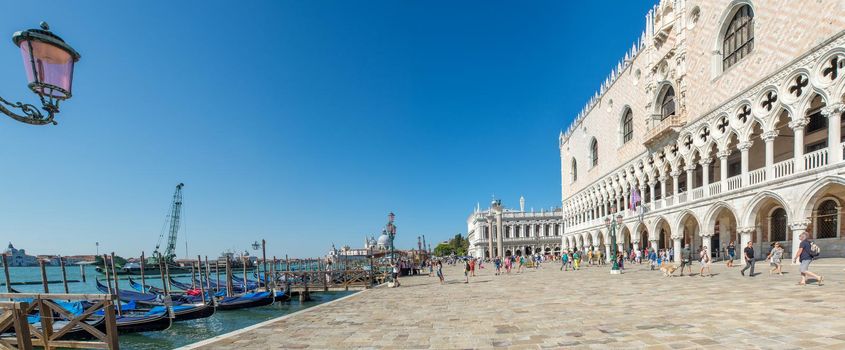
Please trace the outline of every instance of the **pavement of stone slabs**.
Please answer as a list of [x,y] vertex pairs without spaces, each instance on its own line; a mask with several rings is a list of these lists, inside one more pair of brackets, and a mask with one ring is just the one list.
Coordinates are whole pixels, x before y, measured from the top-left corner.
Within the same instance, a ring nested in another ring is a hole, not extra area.
[[495,277],[491,268],[482,269],[466,285],[461,267],[444,267],[447,284],[441,285],[436,277],[420,276],[402,278],[400,288],[375,288],[334,303],[313,308],[291,317],[277,320],[264,326],[205,345],[201,349],[520,349],[796,349],[804,348],[845,349],[845,270],[845,259],[824,259],[814,263],[812,270],[825,274],[824,286],[797,286],[800,277],[796,265],[785,265],[785,276],[769,276],[766,262],[757,262],[755,278],[741,277],[739,267],[728,268],[722,263],[713,263],[714,277],[698,277],[698,264],[693,265],[695,276],[666,278],[658,271],[650,271],[647,265],[629,265],[622,275],[609,275],[609,266],[585,267],[578,271],[560,271],[558,262],[545,263],[541,269]]

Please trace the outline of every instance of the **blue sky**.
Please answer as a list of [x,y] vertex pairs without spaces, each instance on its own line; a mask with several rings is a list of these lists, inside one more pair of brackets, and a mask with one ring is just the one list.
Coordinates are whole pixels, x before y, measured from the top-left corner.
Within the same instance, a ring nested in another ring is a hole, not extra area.
[[[650,1],[579,2],[561,1],[241,1],[49,1],[0,3],[0,35],[36,26],[42,19],[83,55],[75,70],[74,97],[63,105],[58,126],[35,127],[0,118],[0,238],[39,254],[92,254],[97,240],[101,250],[129,256],[154,250],[176,183],[185,182],[185,223],[177,254],[184,256],[186,233],[190,254],[215,256],[225,249],[245,249],[253,240],[267,238],[269,254],[299,256],[323,255],[332,243],[359,246],[365,235],[378,235],[389,211],[397,213],[397,246],[410,248],[423,233],[432,243],[466,231],[466,218],[477,202],[487,205],[493,193],[511,207],[524,194],[529,208],[552,207],[560,204],[560,179],[557,137],[640,33]],[[0,96],[10,100],[37,101],[27,89],[19,51],[8,38],[0,47]]]

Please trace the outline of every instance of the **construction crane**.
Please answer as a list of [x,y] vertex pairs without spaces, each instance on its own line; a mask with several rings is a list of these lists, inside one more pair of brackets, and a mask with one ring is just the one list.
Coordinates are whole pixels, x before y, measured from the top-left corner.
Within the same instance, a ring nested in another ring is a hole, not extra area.
[[165,227],[169,226],[167,240],[167,244],[164,252],[159,251],[165,233],[163,229],[161,232],[154,252],[154,257],[159,257],[165,262],[171,262],[175,259],[176,253],[176,244],[178,232],[180,225],[180,219],[182,203],[182,189],[184,185],[183,183],[179,183],[176,187],[173,197],[171,208],[165,222]]

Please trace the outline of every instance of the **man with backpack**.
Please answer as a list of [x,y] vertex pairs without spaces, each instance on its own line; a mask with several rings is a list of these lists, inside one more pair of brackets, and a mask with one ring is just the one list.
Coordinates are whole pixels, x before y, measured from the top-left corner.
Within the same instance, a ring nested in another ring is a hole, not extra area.
[[809,240],[807,233],[802,233],[799,237],[801,241],[797,252],[792,262],[800,261],[800,265],[799,270],[802,276],[801,281],[797,284],[802,285],[806,285],[808,277],[816,278],[818,286],[821,286],[823,281],[823,276],[810,272],[809,269],[810,262],[820,254],[820,248],[816,243]]

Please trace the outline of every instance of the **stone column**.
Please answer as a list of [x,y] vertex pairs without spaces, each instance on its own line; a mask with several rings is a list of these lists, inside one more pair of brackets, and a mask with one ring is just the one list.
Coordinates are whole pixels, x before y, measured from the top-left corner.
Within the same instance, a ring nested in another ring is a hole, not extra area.
[[493,245],[494,236],[493,221],[492,217],[490,217],[488,221],[488,243],[489,255],[488,257],[492,259],[495,257],[495,253]]
[[779,132],[776,130],[766,132],[761,135],[762,138],[765,143],[765,160],[766,176],[766,180],[770,180],[774,179],[774,139],[778,136]]
[[610,244],[609,240],[605,240],[605,245],[604,243],[605,251],[605,256],[606,262],[610,262],[611,252],[610,248]]
[[720,173],[721,191],[723,192],[727,191],[728,166],[728,158],[732,152],[731,152],[730,148],[726,150],[722,150],[717,153],[717,155],[720,160]]
[[666,195],[667,197],[666,188],[666,182],[668,178],[666,175],[660,175],[659,179],[661,188],[661,199],[663,202],[663,206],[665,209],[666,205]]
[[806,232],[807,227],[811,224],[811,220],[801,220],[790,223],[790,227],[792,231],[792,248],[791,252],[790,259],[794,259],[797,253],[800,243],[800,235]]
[[756,231],[756,227],[747,227],[738,229],[738,231],[740,234],[740,245],[737,249],[737,254],[740,258],[740,263],[744,265],[744,254],[743,252],[745,247],[747,246],[748,242],[752,241],[752,234]]
[[674,259],[674,263],[680,263],[681,261],[681,244],[682,236],[672,236],[673,242]]
[[704,193],[707,195],[710,195],[709,190],[709,185],[710,181],[709,176],[709,171],[710,165],[714,160],[711,158],[703,158],[699,163],[702,167],[703,172],[702,173],[702,185],[704,189]]
[[672,176],[673,180],[673,197],[677,197],[677,195],[679,190],[678,177],[683,173],[679,170],[675,170],[677,171],[673,171],[669,174]]
[[794,133],[794,173],[799,173],[805,169],[804,158],[804,129],[809,122],[807,118],[793,120],[789,123],[789,127],[793,129]]
[[650,196],[649,201],[652,205],[653,207],[655,200],[655,188],[657,183],[658,182],[653,180],[649,182]]
[[503,213],[500,208],[496,213],[496,222],[498,234],[497,237],[498,255],[504,257],[503,236]]
[[[695,164],[689,164],[685,167],[686,173],[687,182],[686,184],[687,188],[686,192],[688,193],[691,192],[694,187],[694,171],[696,167]],[[691,200],[691,195],[687,195],[687,200]]]
[[656,240],[650,240],[649,243],[650,247],[649,250],[652,251],[657,251],[658,247],[658,241]]
[[[708,254],[712,252],[712,237],[713,233],[707,232],[708,233],[702,232],[701,233],[702,246],[708,253]],[[692,252],[695,253],[697,252]]]
[[841,103],[835,103],[822,108],[822,114],[828,118],[828,145],[829,165],[843,161],[843,152],[841,142],[841,132],[840,127],[842,114],[845,109],[845,104]]
[[748,152],[751,147],[753,143],[752,141],[746,141],[738,144],[738,147],[741,152],[741,184],[745,185],[749,184],[748,173],[749,164],[748,163]]
[[[641,205],[645,203],[646,201],[645,192],[646,186],[647,185],[643,184],[639,186],[639,191],[640,201]],[[654,198],[650,197],[647,199],[652,199]]]

